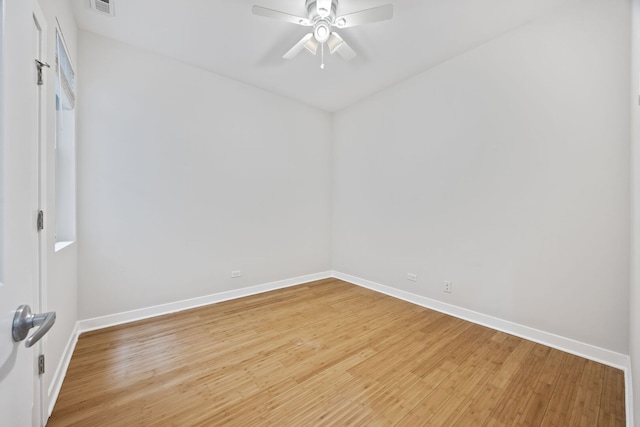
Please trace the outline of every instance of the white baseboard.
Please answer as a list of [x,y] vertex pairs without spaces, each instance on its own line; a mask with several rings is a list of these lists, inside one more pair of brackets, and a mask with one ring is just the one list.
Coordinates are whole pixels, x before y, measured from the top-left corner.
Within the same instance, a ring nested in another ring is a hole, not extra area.
[[225,301],[244,297],[298,285],[314,281],[333,277],[331,272],[323,272],[244,288],[190,299],[105,316],[82,320],[77,322],[66,346],[62,357],[55,372],[50,386],[48,390],[49,404],[47,417],[51,417],[79,337],[81,333],[158,316]]
[[213,294],[209,295],[130,311],[78,321],[78,332],[81,333],[154,317],[212,304],[249,296],[319,280],[333,277],[331,272],[322,272],[289,279]]
[[104,328],[221,302],[249,296],[332,277],[390,296],[465,320],[513,335],[623,370],[625,374],[626,415],[628,427],[633,425],[633,408],[631,372],[629,356],[553,334],[428,298],[346,274],[334,271],[308,275],[190,299],[99,317],[78,321],[53,378],[49,391],[49,415],[51,415],[80,333]]
[[339,272],[333,272],[333,277],[372,290],[443,313],[484,326],[548,346],[616,368],[626,370],[631,366],[629,356],[564,337],[480,313],[432,299]]
[[77,322],[72,332],[66,345],[61,359],[52,378],[52,381],[47,392],[49,405],[48,405],[47,419],[51,416],[65,377],[74,351],[79,337],[78,326]]
[[626,425],[630,427],[634,425],[632,378],[630,356],[581,342],[487,315],[442,302],[346,274],[334,271],[332,277],[430,309],[519,337],[613,367],[624,371],[625,383],[625,393]]

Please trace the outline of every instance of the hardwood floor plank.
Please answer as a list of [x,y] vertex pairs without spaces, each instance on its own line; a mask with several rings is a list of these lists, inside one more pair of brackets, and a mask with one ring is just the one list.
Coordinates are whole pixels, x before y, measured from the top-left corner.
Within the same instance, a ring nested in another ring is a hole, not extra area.
[[498,403],[490,415],[488,425],[499,425],[508,422],[511,424],[517,424],[524,414],[526,403],[532,397],[536,383],[538,382],[547,359],[552,349],[538,344],[533,344],[533,347],[520,362],[519,367],[512,379],[504,390],[503,394]]
[[563,381],[559,381],[556,385],[551,397],[544,417],[542,423],[543,426],[556,426],[569,425],[569,420],[572,413],[574,403],[578,388],[578,382],[584,370],[587,360],[571,355],[566,355],[562,370],[563,370]]
[[533,393],[530,394],[518,423],[520,426],[531,425],[540,425],[546,413],[549,400],[554,390],[557,379],[561,372],[564,361],[564,354],[557,351],[550,351],[539,377],[533,388]]
[[604,366],[598,363],[591,361],[587,361],[581,378],[577,386],[577,391],[570,420],[570,424],[587,426],[592,425],[596,425],[598,421],[600,405],[600,400],[604,378]]
[[603,387],[603,393],[601,397],[598,426],[612,426],[624,424],[625,405],[624,382],[624,373],[621,371],[606,369]]
[[345,425],[391,426],[572,425],[623,426],[625,421],[624,376],[621,371],[349,284],[335,279],[325,280],[82,334],[79,340],[49,426],[232,426]]

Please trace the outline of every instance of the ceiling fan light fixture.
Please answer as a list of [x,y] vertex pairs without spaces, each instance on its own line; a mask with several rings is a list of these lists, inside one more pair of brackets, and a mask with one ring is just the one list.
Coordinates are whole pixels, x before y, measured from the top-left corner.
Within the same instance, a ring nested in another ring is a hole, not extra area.
[[[283,55],[283,59],[292,59],[305,49],[315,55],[319,46],[323,54],[325,42],[331,54],[336,53],[345,61],[350,61],[358,55],[337,33],[331,31],[333,27],[341,28],[349,28],[361,25],[392,19],[394,6],[390,4],[361,10],[344,15],[338,15],[339,0],[304,0],[307,17],[297,15],[256,5],[252,6],[252,14],[308,27],[313,27],[313,31],[308,33]],[[324,68],[324,60],[321,67]]]
[[319,45],[319,43],[312,37],[306,42],[304,46],[306,50],[315,55],[317,54],[317,49]]
[[331,54],[335,53],[337,49],[341,48],[340,47],[344,42],[344,41],[339,35],[334,32],[330,36],[327,41],[327,44],[329,48]]
[[321,21],[316,24],[314,31],[314,36],[316,40],[320,43],[325,43],[328,39],[331,33],[330,28],[330,27],[327,22]]

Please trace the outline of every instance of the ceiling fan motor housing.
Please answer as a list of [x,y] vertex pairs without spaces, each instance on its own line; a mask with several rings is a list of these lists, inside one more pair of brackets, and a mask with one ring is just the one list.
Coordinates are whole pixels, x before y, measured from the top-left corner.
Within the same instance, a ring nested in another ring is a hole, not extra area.
[[333,25],[335,20],[338,6],[338,0],[306,0],[306,9],[310,20],[314,23],[319,20],[324,20],[328,21],[330,25]]
[[334,25],[338,4],[338,0],[306,0],[306,7],[310,21],[313,22],[314,30],[313,34],[315,39],[320,43],[326,43],[331,34],[331,26]]

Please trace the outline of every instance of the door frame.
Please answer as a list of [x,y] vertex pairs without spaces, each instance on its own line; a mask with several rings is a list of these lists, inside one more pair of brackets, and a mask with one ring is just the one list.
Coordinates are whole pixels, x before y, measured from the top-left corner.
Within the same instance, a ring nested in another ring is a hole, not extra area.
[[[47,71],[51,68],[43,68],[43,84],[36,87],[36,95],[37,134],[36,138],[37,150],[37,182],[37,210],[46,212],[47,200],[47,117],[47,89],[48,80]],[[46,274],[47,270],[47,234],[45,230],[40,230],[38,234],[37,275],[34,292],[34,304],[33,311],[37,313],[47,312]],[[48,403],[46,399],[44,374],[38,375],[38,357],[45,354],[47,337],[45,335],[34,347],[34,369],[36,373],[34,377],[34,418],[39,426],[45,426],[48,416],[47,411]],[[34,33],[38,39],[35,46],[34,58],[46,64],[48,48],[48,28],[46,19],[39,3],[35,0],[33,7]]]

